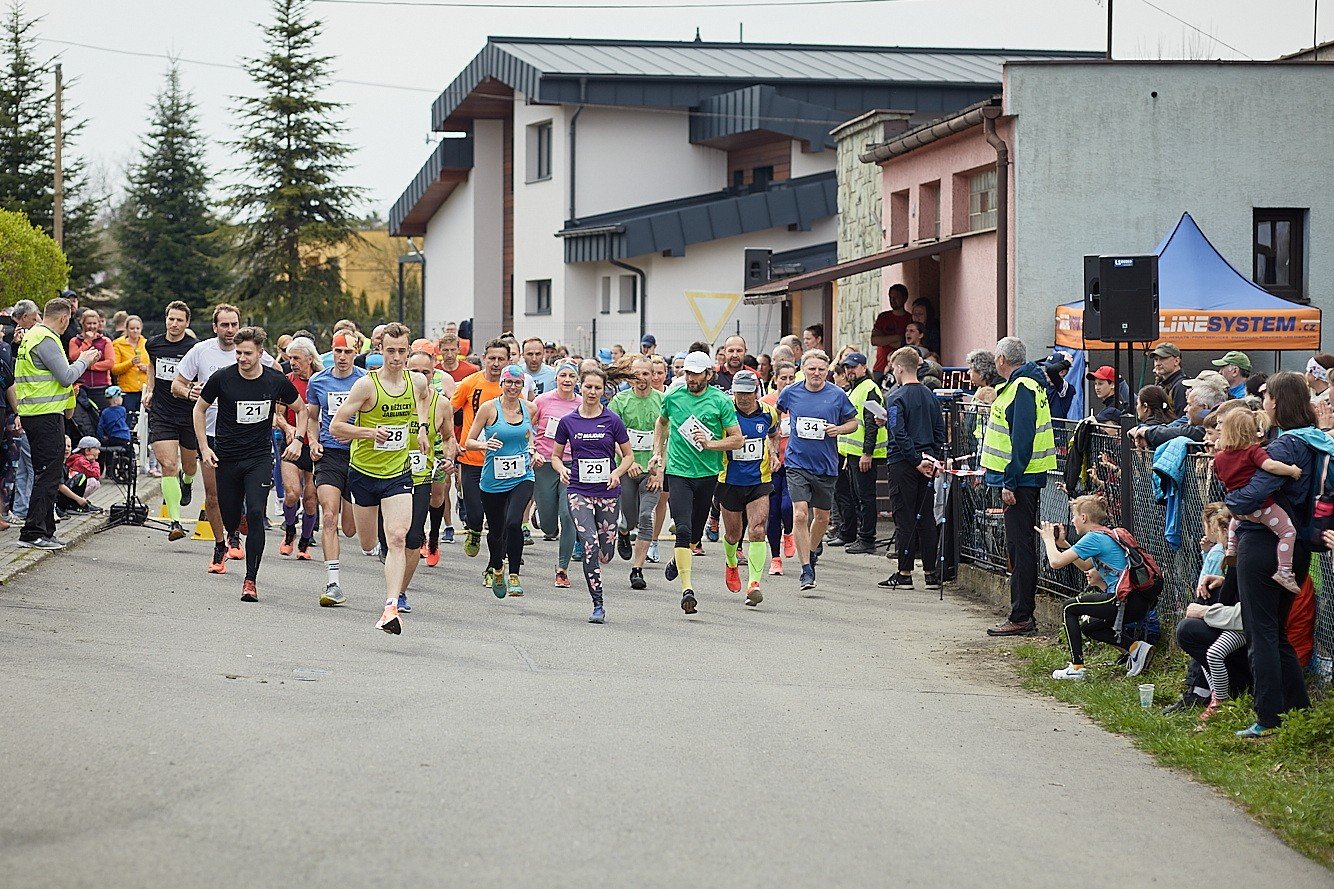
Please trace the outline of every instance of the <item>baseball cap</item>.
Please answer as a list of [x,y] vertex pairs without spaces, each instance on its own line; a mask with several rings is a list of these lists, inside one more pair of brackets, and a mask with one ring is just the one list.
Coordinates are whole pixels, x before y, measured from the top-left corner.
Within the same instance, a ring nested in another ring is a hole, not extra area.
[[859,352],[851,352],[841,360],[841,364],[845,366],[864,366],[868,363],[865,355]]
[[743,370],[734,375],[732,385],[732,393],[753,393],[759,390],[759,380],[757,375],[753,371]]
[[686,355],[683,367],[683,371],[694,373],[701,373],[710,370],[713,366],[713,360],[707,353],[696,351]]
[[640,346],[657,346],[656,339],[652,334],[645,334],[641,339]]
[[1222,358],[1213,360],[1212,365],[1216,367],[1230,366],[1235,366],[1248,372],[1251,370],[1251,363],[1249,358],[1245,353],[1234,350],[1226,353]]
[[1183,380],[1183,386],[1190,387],[1200,384],[1206,384],[1215,385],[1221,388],[1226,388],[1228,384],[1225,379],[1218,371],[1206,370],[1201,372],[1196,378]]
[[1119,422],[1121,416],[1121,412],[1118,408],[1112,407],[1101,409],[1096,415],[1096,420],[1101,423],[1110,422]]
[[437,353],[437,346],[432,340],[424,338],[420,338],[413,341],[411,345],[411,351],[421,351],[433,355]]
[[104,393],[105,397],[109,399],[115,397],[119,397],[123,395],[123,390],[118,386],[112,385],[105,388]]
[[100,441],[95,436],[83,436],[78,442],[76,448],[77,450],[81,450],[89,448],[101,448],[102,446]]
[[1090,380],[1101,380],[1109,382],[1115,382],[1116,378],[1115,370],[1111,366],[1103,365],[1093,371],[1086,374],[1086,378]]
[[1148,353],[1151,357],[1160,358],[1166,358],[1170,357],[1181,358],[1182,356],[1181,350],[1174,343],[1165,342],[1158,345]]

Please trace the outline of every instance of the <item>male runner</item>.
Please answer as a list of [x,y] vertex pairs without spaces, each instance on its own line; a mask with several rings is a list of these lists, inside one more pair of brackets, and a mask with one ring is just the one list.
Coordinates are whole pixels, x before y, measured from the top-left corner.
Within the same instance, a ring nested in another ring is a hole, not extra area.
[[[426,527],[428,519],[441,504],[444,490],[443,481],[453,468],[458,450],[453,428],[453,412],[447,395],[431,386],[428,391],[429,400],[427,433],[431,443],[430,450],[422,451],[410,440],[409,459],[413,482],[413,502],[411,522],[405,543],[405,573],[403,583],[404,594],[400,599],[400,609],[406,604],[406,592],[421,558],[423,544],[427,542]],[[413,351],[409,356],[408,369],[430,381],[434,369],[431,355],[425,351]],[[427,554],[427,565],[433,567],[439,563],[438,542],[433,538]],[[420,424],[413,422],[409,439],[414,439]]]
[[[494,339],[487,343],[483,356],[483,369],[459,381],[451,403],[456,413],[455,429],[469,430],[481,404],[499,397],[501,393],[500,380],[501,371],[509,362],[509,348],[504,340]],[[467,556],[475,557],[480,549],[481,534],[484,518],[480,484],[485,455],[483,451],[461,450],[458,456],[459,484],[464,506],[465,536],[464,551]]]
[[197,468],[198,442],[195,437],[190,400],[173,395],[172,386],[179,362],[198,341],[187,332],[192,312],[186,303],[178,300],[169,303],[166,309],[166,332],[148,339],[145,346],[150,361],[153,384],[143,392],[142,409],[148,412],[149,442],[162,472],[162,492],[170,523],[168,538],[173,541],[181,539],[187,535],[181,524],[181,508],[192,502],[192,484]]
[[[198,342],[178,362],[175,377],[171,385],[171,393],[178,398],[195,400],[213,373],[236,364],[234,339],[240,327],[240,310],[230,304],[219,304],[213,311],[214,338]],[[226,534],[219,507],[215,468],[204,463],[202,467],[205,491],[205,511],[215,539],[214,553],[208,572],[224,574],[226,558],[240,559],[244,556],[240,543],[239,531],[229,539]],[[206,428],[208,436],[215,435],[217,410],[211,408],[207,411]],[[261,361],[266,368],[274,366],[274,358],[261,350]]]
[[763,600],[760,581],[766,558],[766,534],[772,474],[778,467],[779,421],[775,408],[759,402],[760,379],[753,371],[741,370],[734,375],[732,383],[733,399],[743,440],[742,447],[724,453],[724,465],[717,488],[717,500],[721,510],[724,550],[726,559],[725,582],[728,589],[735,593],[742,590],[737,553],[743,531],[743,521],[748,542],[746,555],[749,581],[746,590],[745,605],[756,606]]
[[323,517],[321,525],[321,541],[327,572],[326,586],[319,599],[320,606],[331,607],[345,604],[346,598],[341,589],[339,574],[341,542],[338,535],[340,523],[344,534],[349,537],[356,533],[353,509],[343,509],[343,502],[350,499],[348,491],[349,444],[333,437],[330,427],[334,415],[347,398],[356,381],[365,376],[366,371],[353,363],[358,351],[354,333],[341,332],[334,335],[332,342],[332,367],[313,375],[307,387],[306,438],[310,443],[317,493]]
[[419,423],[418,446],[423,453],[431,453],[431,443],[428,433],[429,388],[424,378],[405,370],[412,336],[406,326],[396,322],[386,325],[380,341],[384,364],[357,381],[330,424],[334,437],[351,442],[348,487],[355,510],[357,529],[363,544],[377,533],[377,518],[382,520],[388,549],[385,562],[386,603],[376,627],[390,634],[402,634],[398,603],[407,601],[403,591],[406,537],[412,517],[412,478],[410,469],[408,436],[414,416]]
[[674,556],[664,572],[669,582],[680,575],[682,590],[681,608],[687,614],[696,614],[697,604],[691,583],[692,542],[697,529],[703,529],[723,463],[721,452],[742,446],[743,440],[734,405],[722,391],[710,385],[714,364],[707,352],[691,352],[682,364],[686,384],[667,393],[655,428],[654,455],[649,468],[665,467],[670,510],[676,527]]
[[[242,512],[246,511],[248,527],[245,550],[246,568],[241,601],[258,602],[256,580],[265,545],[266,525],[265,512],[274,477],[273,416],[278,404],[301,412],[306,408],[292,382],[278,370],[261,365],[266,335],[261,327],[246,327],[234,332],[232,339],[234,364],[211,373],[195,403],[192,417],[196,436],[201,442],[200,461],[215,472],[222,521],[228,535],[239,534]],[[283,459],[295,461],[301,454],[300,440],[294,440],[283,453]],[[216,428],[213,437],[207,434],[207,416],[212,412]]]
[[790,385],[779,394],[776,406],[790,416],[791,429],[785,457],[787,481],[793,506],[793,523],[798,557],[801,565],[800,589],[804,591],[815,587],[815,566],[819,553],[812,545],[822,539],[828,526],[838,472],[837,438],[858,428],[857,414],[847,394],[828,381],[829,357],[818,348],[811,348],[802,355],[803,379]]
[[537,337],[529,337],[523,341],[521,354],[523,360],[525,373],[532,379],[535,391],[532,398],[555,389],[555,368],[544,363],[545,353],[545,347],[543,341]]
[[638,528],[637,537],[633,548],[630,581],[632,589],[643,590],[647,585],[642,572],[653,536],[654,519],[661,493],[661,473],[657,467],[650,468],[653,444],[653,432],[662,410],[663,394],[652,387],[652,361],[646,356],[641,355],[633,359],[630,366],[634,376],[631,388],[614,395],[608,409],[620,417],[627,429],[635,463],[621,480],[620,502],[623,525],[627,530],[618,535],[618,547],[623,560],[630,552],[629,529]]

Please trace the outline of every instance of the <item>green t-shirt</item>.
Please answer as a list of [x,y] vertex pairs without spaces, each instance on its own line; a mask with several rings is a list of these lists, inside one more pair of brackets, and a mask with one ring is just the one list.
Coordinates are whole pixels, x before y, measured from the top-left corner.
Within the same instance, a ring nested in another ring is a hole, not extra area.
[[609,410],[619,416],[627,428],[635,460],[642,469],[646,469],[652,456],[653,436],[656,423],[662,412],[663,393],[651,388],[645,397],[638,397],[633,390],[625,390],[615,395],[609,405]]
[[660,415],[667,418],[669,424],[666,465],[666,474],[690,478],[700,478],[717,474],[722,470],[723,456],[720,450],[699,450],[683,435],[682,428],[690,429],[700,423],[714,439],[723,438],[725,428],[738,426],[734,404],[727,395],[715,387],[709,386],[699,395],[691,394],[686,386],[680,386],[665,394]]

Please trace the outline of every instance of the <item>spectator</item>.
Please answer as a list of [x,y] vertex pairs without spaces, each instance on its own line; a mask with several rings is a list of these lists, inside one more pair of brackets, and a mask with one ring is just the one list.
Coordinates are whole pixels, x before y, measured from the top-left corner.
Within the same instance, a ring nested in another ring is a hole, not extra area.
[[1220,369],[1221,374],[1227,382],[1229,396],[1233,398],[1242,398],[1246,393],[1246,379],[1251,375],[1251,361],[1245,353],[1234,350],[1227,352],[1222,358],[1211,361],[1212,365]]
[[1268,375],[1262,372],[1255,372],[1245,379],[1245,398],[1252,399],[1261,400],[1265,384],[1267,383]]
[[926,299],[919,297],[910,307],[913,322],[922,326],[923,334],[923,345],[934,355],[938,356],[941,351],[941,344],[939,324],[935,317],[934,306]]
[[971,388],[977,390],[987,386],[995,387],[1000,385],[1005,381],[997,374],[995,356],[989,350],[981,349],[976,349],[967,353],[965,360],[968,370],[968,381]]
[[824,327],[822,323],[816,323],[805,328],[802,333],[801,344],[803,351],[824,350]]
[[[1092,383],[1094,395],[1099,399],[1105,408],[1115,408],[1121,411],[1129,411],[1129,396],[1128,387],[1124,381],[1120,381],[1116,372],[1112,367],[1104,365],[1086,374],[1086,379]],[[1097,411],[1090,411],[1091,415]]]
[[[1205,504],[1202,513],[1202,536],[1200,540],[1202,564],[1194,594],[1198,601],[1187,606],[1185,618],[1178,623],[1175,632],[1178,647],[1192,658],[1187,673],[1185,687],[1181,698],[1164,709],[1164,716],[1204,706],[1210,701],[1211,684],[1206,671],[1207,651],[1218,637],[1219,630],[1204,620],[1204,612],[1209,601],[1218,601],[1219,593],[1230,594],[1230,605],[1237,607],[1235,573],[1230,576],[1231,584],[1224,585],[1224,560],[1228,526],[1231,516],[1221,502]],[[1245,652],[1238,652],[1226,659],[1225,664],[1232,672],[1227,679],[1230,690],[1238,692],[1249,685],[1249,669],[1245,667]],[[1216,412],[1209,418],[1212,422],[1218,417]],[[1236,669],[1239,665],[1242,669],[1240,674]],[[1208,423],[1215,428],[1218,423]]]
[[1334,354],[1322,353],[1309,358],[1306,367],[1306,378],[1312,401],[1317,402],[1328,402],[1330,398],[1330,374],[1334,369]]
[[142,331],[143,326],[142,319],[136,315],[131,315],[126,318],[123,335],[112,342],[114,360],[112,369],[115,385],[121,390],[126,412],[136,420],[140,411],[143,389],[147,384],[150,364]]
[[641,354],[650,357],[656,354],[657,343],[655,337],[651,334],[645,334],[641,339],[640,346]]
[[982,444],[982,465],[985,485],[999,490],[1004,509],[1005,552],[1013,568],[1010,580],[1011,608],[1008,620],[987,630],[991,636],[1028,635],[1038,630],[1034,617],[1037,574],[1037,556],[1034,529],[1037,524],[1040,493],[1047,481],[1047,474],[1057,468],[1055,439],[1043,375],[1035,363],[1027,361],[1025,344],[1015,337],[1005,337],[998,342],[994,350],[998,374],[1006,378],[991,406]]
[[1164,388],[1158,385],[1149,385],[1142,388],[1137,395],[1136,406],[1136,415],[1141,425],[1147,427],[1163,425],[1173,422],[1178,416],[1169,402],[1169,397]]
[[922,357],[938,361],[939,357],[937,351],[928,345],[926,339],[926,327],[922,322],[912,321],[905,327],[904,338],[904,345],[918,347],[927,353]]
[[98,431],[97,438],[103,443],[99,447],[115,447],[129,445],[131,438],[131,429],[129,424],[127,411],[123,404],[123,394],[118,386],[108,386],[105,393],[108,404],[100,413],[98,423]]
[[100,314],[95,309],[86,309],[80,317],[81,333],[69,342],[68,353],[69,361],[74,362],[85,350],[94,352],[94,360],[79,380],[80,391],[89,397],[99,410],[106,406],[105,390],[111,383],[111,374],[114,363],[114,352],[110,340],[102,334],[103,323]]
[[1047,380],[1047,390],[1050,407],[1053,417],[1063,419],[1068,418],[1077,392],[1076,387],[1067,378],[1072,363],[1065,353],[1057,352],[1042,366]]
[[57,510],[60,514],[102,512],[100,508],[91,505],[88,498],[100,487],[102,471],[100,464],[100,442],[96,437],[88,436],[80,440],[76,449],[70,450],[68,436],[66,440],[66,453],[64,478],[58,489]]
[[1166,392],[1172,406],[1174,415],[1180,415],[1184,412],[1187,394],[1184,373],[1181,366],[1181,350],[1174,344],[1165,342],[1158,345],[1150,352],[1156,384]]
[[909,297],[908,287],[901,283],[894,283],[888,290],[890,308],[878,314],[873,324],[871,335],[871,344],[877,348],[873,369],[873,379],[877,384],[881,383],[886,371],[890,354],[904,343],[903,335],[906,325],[912,320],[912,316],[905,307]]
[[1153,449],[1174,438],[1184,436],[1198,442],[1204,440],[1203,424],[1205,419],[1227,399],[1227,391],[1210,380],[1197,379],[1186,381],[1189,389],[1185,416],[1166,424],[1155,426],[1138,425],[1131,433],[1132,437],[1140,446]]
[[875,421],[875,414],[866,408],[868,403],[883,404],[880,389],[870,377],[866,356],[854,351],[839,358],[848,382],[849,396],[857,416],[858,426],[852,432],[839,437],[837,447],[842,465],[835,492],[838,515],[835,545],[846,545],[848,554],[875,553],[877,510],[875,487],[880,468],[885,462],[888,437],[886,428]]

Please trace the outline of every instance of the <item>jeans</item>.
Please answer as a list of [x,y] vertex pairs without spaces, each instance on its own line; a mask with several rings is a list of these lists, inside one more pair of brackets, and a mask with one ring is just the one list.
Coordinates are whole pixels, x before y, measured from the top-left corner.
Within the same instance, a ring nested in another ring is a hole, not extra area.
[[[1238,534],[1236,571],[1245,633],[1249,646],[1249,657],[1253,681],[1256,721],[1262,728],[1274,728],[1280,724],[1282,714],[1294,709],[1304,709],[1310,705],[1301,667],[1294,649],[1286,634],[1286,624],[1295,596],[1271,578],[1277,567],[1277,538],[1266,529],[1244,530]],[[1298,582],[1304,581],[1309,557],[1308,549],[1299,542],[1294,560]]]
[[559,534],[557,568],[567,569],[571,560],[576,534],[565,486],[561,483],[559,475],[549,462],[534,469],[534,495],[537,507],[537,518],[539,526],[547,537]]
[[20,534],[20,540],[31,541],[56,536],[54,509],[64,469],[65,449],[64,429],[65,419],[62,413],[25,416],[22,422],[29,442],[34,476],[25,524]]
[[1022,486],[1015,490],[1015,504],[1004,508],[1005,547],[1011,573],[1011,610],[1009,620],[1015,623],[1027,623],[1034,618],[1037,575],[1037,533],[1035,529],[1037,522],[1041,488]]
[[849,455],[842,458],[845,462],[836,491],[839,523],[837,527],[839,538],[848,541],[858,540],[867,544],[875,544],[877,521],[876,483],[880,467],[884,461],[873,459],[871,467],[864,472],[859,467],[860,456]]
[[18,453],[19,457],[15,466],[15,476],[11,509],[12,514],[21,520],[28,514],[29,502],[32,492],[34,477],[32,455],[29,438],[26,432],[17,437]]

